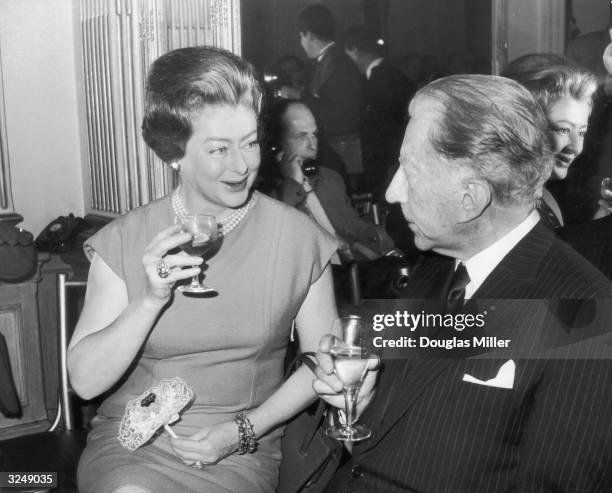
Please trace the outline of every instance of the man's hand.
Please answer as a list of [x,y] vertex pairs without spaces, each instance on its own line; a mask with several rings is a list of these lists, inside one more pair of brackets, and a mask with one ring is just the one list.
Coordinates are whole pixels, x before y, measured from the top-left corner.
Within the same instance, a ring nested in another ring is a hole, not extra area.
[[[330,348],[339,341],[334,335],[326,335],[321,339],[317,356],[317,366],[315,370],[315,374],[317,378],[313,383],[313,388],[319,396],[331,405],[344,410],[345,403],[343,392],[343,384],[334,372],[334,368],[333,361],[329,353]],[[380,361],[378,356],[372,356],[368,361],[368,370],[363,380],[357,399],[357,416],[362,413],[374,396],[376,383]]]
[[302,168],[303,158],[295,154],[289,154],[282,151],[277,154],[277,160],[279,163],[281,173],[284,178],[293,180],[301,185],[304,183],[305,179]]

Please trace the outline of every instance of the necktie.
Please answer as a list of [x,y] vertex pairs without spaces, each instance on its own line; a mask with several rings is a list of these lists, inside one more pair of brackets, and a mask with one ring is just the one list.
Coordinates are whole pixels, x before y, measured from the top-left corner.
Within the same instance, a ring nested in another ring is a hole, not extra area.
[[449,284],[449,288],[446,300],[446,313],[456,313],[463,305],[465,298],[465,288],[470,281],[470,277],[464,264],[460,262],[453,274]]

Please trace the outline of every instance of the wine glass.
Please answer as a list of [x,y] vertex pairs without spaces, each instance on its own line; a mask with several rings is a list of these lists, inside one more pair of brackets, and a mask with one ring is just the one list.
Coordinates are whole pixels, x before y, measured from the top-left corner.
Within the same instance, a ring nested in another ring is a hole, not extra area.
[[334,363],[334,371],[336,375],[342,382],[345,401],[345,410],[346,420],[345,424],[336,424],[326,429],[326,434],[333,438],[344,441],[357,442],[371,437],[371,431],[364,425],[354,423],[356,400],[360,387],[367,370],[369,351],[360,345],[362,322],[360,317],[353,315],[341,318],[343,335],[343,339],[332,346],[329,352]]
[[[186,214],[181,220],[181,232],[186,232],[191,234],[192,238],[187,242],[179,247],[189,255],[206,257],[205,255],[215,243],[218,237],[218,224],[215,217],[211,215],[201,214]],[[195,293],[199,294],[215,292],[215,289],[203,284],[199,280],[199,274],[193,276],[190,284],[180,286],[176,289],[184,293]]]

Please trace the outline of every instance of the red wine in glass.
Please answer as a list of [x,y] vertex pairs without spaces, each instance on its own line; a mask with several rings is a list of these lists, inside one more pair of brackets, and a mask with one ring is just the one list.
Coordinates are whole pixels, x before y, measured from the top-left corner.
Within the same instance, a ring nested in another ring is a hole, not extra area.
[[[219,232],[218,224],[215,217],[211,215],[201,214],[187,214],[181,221],[181,231],[192,234],[192,239],[179,247],[189,255],[206,257],[205,255],[217,241]],[[215,289],[200,282],[198,275],[194,275],[190,284],[181,286],[176,289],[184,293],[194,293],[199,294],[204,293],[215,292]]]

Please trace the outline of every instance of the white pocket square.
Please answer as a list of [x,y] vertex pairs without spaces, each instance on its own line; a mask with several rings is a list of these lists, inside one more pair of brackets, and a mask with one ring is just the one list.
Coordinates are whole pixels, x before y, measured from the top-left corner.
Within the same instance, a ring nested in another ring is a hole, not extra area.
[[516,365],[514,361],[510,359],[500,367],[497,376],[491,379],[484,381],[476,378],[468,374],[464,374],[462,380],[466,382],[497,388],[512,389],[514,384]]

